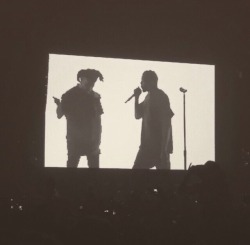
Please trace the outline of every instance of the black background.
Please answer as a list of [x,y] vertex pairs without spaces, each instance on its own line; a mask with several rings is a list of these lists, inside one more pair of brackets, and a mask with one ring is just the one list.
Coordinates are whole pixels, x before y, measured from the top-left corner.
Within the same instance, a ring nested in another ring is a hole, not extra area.
[[223,166],[230,167],[240,163],[240,151],[242,147],[248,148],[250,131],[249,88],[250,71],[249,67],[250,49],[250,33],[249,29],[250,17],[250,1],[197,1],[191,0],[159,1],[131,0],[121,1],[115,0],[71,1],[15,1],[1,1],[0,5],[1,49],[1,95],[3,110],[1,114],[2,122],[2,134],[1,138],[3,158],[0,164],[13,172],[28,168],[43,167],[45,107],[47,78],[48,70],[48,54],[52,53],[104,57],[111,57],[211,64],[215,64],[216,74],[216,158]]

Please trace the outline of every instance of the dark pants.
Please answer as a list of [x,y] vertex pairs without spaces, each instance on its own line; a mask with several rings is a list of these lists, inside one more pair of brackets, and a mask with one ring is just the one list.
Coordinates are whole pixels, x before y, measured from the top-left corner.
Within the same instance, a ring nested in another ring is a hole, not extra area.
[[133,169],[149,169],[155,167],[157,168],[155,169],[170,169],[170,155],[168,154],[166,154],[166,156],[164,160],[161,160],[160,155],[161,154],[157,151],[154,151],[139,149],[134,164]]
[[[88,162],[89,169],[90,168],[99,168],[99,153],[97,154],[88,154],[86,155]],[[67,167],[76,168],[78,167],[79,162],[81,155],[69,154],[68,155]]]
[[68,152],[68,156],[67,167],[76,168],[78,167],[79,161],[81,156],[86,156],[88,161],[88,164],[89,168],[99,168],[99,152],[95,153],[88,153],[90,152],[90,148],[87,144],[84,148],[81,143],[81,141],[73,140],[68,140],[67,143]]

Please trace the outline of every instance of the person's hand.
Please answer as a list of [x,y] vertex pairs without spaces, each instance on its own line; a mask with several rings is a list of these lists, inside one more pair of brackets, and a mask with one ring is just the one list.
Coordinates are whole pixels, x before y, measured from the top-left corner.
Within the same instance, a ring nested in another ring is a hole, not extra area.
[[59,101],[61,100],[55,97],[53,97],[55,104],[58,105],[62,102]]
[[142,92],[140,88],[139,87],[135,89],[134,90],[134,94],[135,98],[137,98],[138,99],[141,93]]

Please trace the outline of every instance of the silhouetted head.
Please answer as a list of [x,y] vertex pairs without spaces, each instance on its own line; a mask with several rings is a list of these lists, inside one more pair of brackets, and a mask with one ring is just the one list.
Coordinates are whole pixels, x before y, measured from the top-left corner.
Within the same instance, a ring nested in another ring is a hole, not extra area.
[[100,82],[101,81],[103,81],[103,77],[101,73],[98,71],[94,69],[86,69],[84,70],[80,70],[77,75],[77,80],[79,83],[79,87],[83,89],[88,91],[92,91],[93,87],[94,87],[95,83],[99,77]]
[[157,75],[154,71],[150,70],[149,70],[147,71],[146,71],[142,74],[141,87],[143,91],[143,92],[150,91],[151,91],[157,88],[158,77]]

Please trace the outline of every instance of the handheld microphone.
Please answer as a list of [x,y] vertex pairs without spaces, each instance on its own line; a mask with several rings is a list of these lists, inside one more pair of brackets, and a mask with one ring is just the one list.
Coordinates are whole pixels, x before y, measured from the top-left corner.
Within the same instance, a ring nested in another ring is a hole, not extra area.
[[179,90],[184,93],[188,92],[187,91],[187,90],[181,87]]
[[[126,103],[132,99],[135,95],[135,93],[129,97],[125,102]],[[139,87],[136,89],[141,89]]]
[[128,98],[125,102],[126,103],[132,99],[135,95],[134,93],[133,95]]

